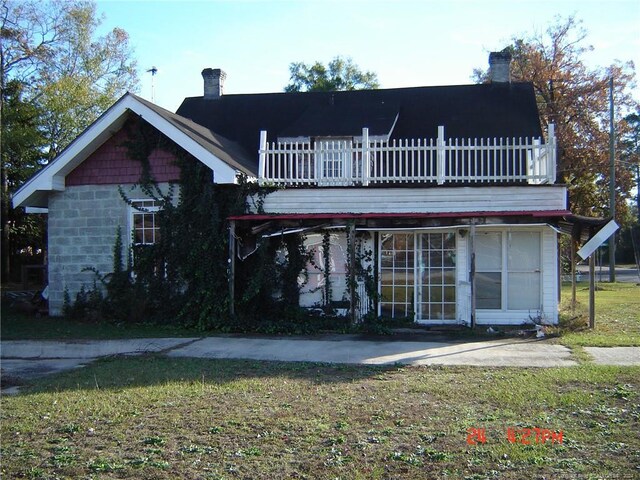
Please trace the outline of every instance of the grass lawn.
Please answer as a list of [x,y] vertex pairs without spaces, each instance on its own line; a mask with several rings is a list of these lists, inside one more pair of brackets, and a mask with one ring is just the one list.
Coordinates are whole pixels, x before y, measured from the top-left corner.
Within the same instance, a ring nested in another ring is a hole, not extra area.
[[[247,479],[307,478],[311,479],[442,478],[467,479],[582,478],[638,478],[640,464],[640,368],[584,365],[569,368],[535,369],[451,367],[379,367],[223,360],[174,359],[153,356],[105,359],[86,368],[42,379],[18,395],[1,399],[2,471],[3,478]],[[526,429],[537,428],[562,434],[562,443],[533,435],[525,439]],[[481,443],[473,429],[484,429],[487,443]],[[506,431],[513,427],[516,443],[510,442]]]
[[[588,283],[579,283],[577,290],[577,307],[575,311],[570,309],[571,285],[566,283],[562,286],[561,325],[557,330],[561,337],[557,341],[572,348],[584,346],[640,346],[640,286],[630,283],[599,283],[596,295],[596,329],[588,330]],[[115,324],[107,322],[85,322],[60,318],[36,318],[31,315],[19,313],[3,305],[0,337],[4,340],[31,339],[47,340],[62,339],[107,339],[161,337],[198,337],[208,333],[176,326],[140,325]],[[484,328],[476,332],[462,331],[451,332],[453,336],[464,337],[471,337],[484,334]]]
[[[225,360],[176,359],[152,355],[103,359],[87,367],[34,381],[17,396],[3,396],[0,417],[2,478],[249,479],[307,478],[312,479],[440,478],[465,479],[574,478],[639,478],[640,464],[640,367],[605,367],[588,364],[567,368],[537,369],[454,367],[355,366]],[[585,345],[640,345],[640,287],[628,284],[602,284],[596,295],[596,330],[583,330],[588,292],[581,283],[577,292],[582,305],[575,314],[564,310],[560,342],[578,349]],[[158,336],[194,336],[194,331],[150,326],[120,327],[2,313],[2,338],[112,338]],[[546,434],[536,440],[536,427]],[[563,300],[571,294],[565,286]]]
[[588,329],[588,313],[589,291],[588,283],[579,283],[577,287],[577,298],[578,304],[574,313],[570,308],[571,294],[571,284],[563,284],[562,291],[560,342],[572,348],[583,346],[640,346],[640,286],[630,283],[597,283],[598,289],[595,293],[595,307],[596,311],[595,330]]

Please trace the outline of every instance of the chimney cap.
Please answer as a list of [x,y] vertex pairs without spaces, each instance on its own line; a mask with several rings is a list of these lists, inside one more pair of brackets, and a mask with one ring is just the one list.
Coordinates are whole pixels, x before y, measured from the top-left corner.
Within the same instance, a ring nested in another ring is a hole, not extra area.
[[511,83],[510,67],[512,55],[508,48],[506,48],[499,52],[491,52],[489,56],[489,81],[492,83]]
[[218,68],[212,69],[214,68],[206,68],[201,71],[202,76],[213,76],[213,77],[225,79],[227,75],[222,69]]
[[512,55],[508,48],[505,48],[504,50],[497,52],[491,52],[489,56],[489,63],[491,64],[497,62],[510,62],[512,58]]
[[227,74],[219,68],[214,69],[212,68],[204,68],[201,73],[204,81],[204,93],[203,97],[208,100],[215,99],[219,99],[223,94],[224,84]]

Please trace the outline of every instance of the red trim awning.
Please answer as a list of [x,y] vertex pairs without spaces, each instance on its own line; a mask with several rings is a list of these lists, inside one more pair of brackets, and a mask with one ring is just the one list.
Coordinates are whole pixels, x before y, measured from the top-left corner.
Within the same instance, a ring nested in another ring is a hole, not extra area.
[[560,210],[538,211],[527,210],[525,211],[489,211],[467,212],[434,212],[430,213],[418,212],[409,213],[405,212],[401,213],[312,213],[262,214],[249,214],[229,217],[229,220],[240,221],[296,220],[319,220],[342,219],[346,220],[355,219],[413,218],[467,218],[490,217],[506,217],[527,216],[536,218],[553,217],[561,217],[570,216],[571,212],[567,210]]

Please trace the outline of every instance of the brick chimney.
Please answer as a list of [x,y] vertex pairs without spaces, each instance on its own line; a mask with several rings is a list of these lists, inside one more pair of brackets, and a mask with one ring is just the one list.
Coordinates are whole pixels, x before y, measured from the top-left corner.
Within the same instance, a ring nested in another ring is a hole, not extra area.
[[510,65],[512,56],[506,49],[500,52],[491,52],[489,56],[489,79],[491,83],[508,83],[511,81],[510,72]]
[[226,73],[220,69],[205,68],[202,72],[202,76],[204,80],[204,93],[203,98],[213,100],[220,98],[223,94],[224,82],[226,78]]

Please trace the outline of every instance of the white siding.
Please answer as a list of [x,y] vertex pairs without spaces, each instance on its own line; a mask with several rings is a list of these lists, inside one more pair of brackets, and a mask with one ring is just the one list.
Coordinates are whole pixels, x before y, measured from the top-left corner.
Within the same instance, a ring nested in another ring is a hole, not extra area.
[[[530,317],[541,313],[547,322],[557,324],[558,319],[557,282],[557,234],[552,228],[543,226],[524,227],[525,229],[539,231],[541,235],[541,312],[513,310],[502,311],[498,310],[476,310],[476,321],[477,325],[519,325],[530,322]],[[460,235],[461,230],[457,229],[456,287],[457,321],[469,325],[471,317],[471,288],[469,280],[470,264],[470,234],[467,229],[465,235]],[[345,266],[347,242],[345,232],[336,232],[331,235],[332,250],[336,249],[332,258],[331,273],[333,300],[339,300],[347,296]],[[301,306],[309,307],[322,304],[322,275],[310,272],[314,278],[309,278],[310,282],[302,288],[300,302]],[[322,240],[321,234],[312,234],[307,237],[306,245],[318,248]],[[366,242],[366,248],[373,248],[373,241],[370,237]],[[514,228],[497,226],[491,230],[511,230]],[[451,324],[451,321],[443,321],[442,324]],[[424,321],[425,324],[435,322]],[[322,259],[316,258],[317,263]]]
[[291,213],[431,213],[494,211],[523,211],[562,210],[566,209],[566,187],[561,185],[549,186],[519,186],[411,188],[293,188],[276,191],[266,196],[264,203],[264,212],[276,214]]
[[[338,301],[347,297],[348,293],[347,288],[346,269],[347,255],[347,242],[346,233],[341,232],[330,234],[331,253],[330,266],[330,276],[332,295],[331,301]],[[307,270],[308,276],[306,284],[301,288],[300,295],[300,306],[304,307],[321,306],[323,301],[324,274],[320,272],[312,265],[307,264]],[[324,268],[323,261],[322,246],[323,234],[309,234],[305,241],[305,247],[309,250],[313,250],[314,254],[313,258],[315,262]]]
[[558,247],[557,232],[549,227],[543,229],[542,244],[542,283],[543,287],[542,298],[542,303],[543,313],[547,321],[557,325],[558,319]]

